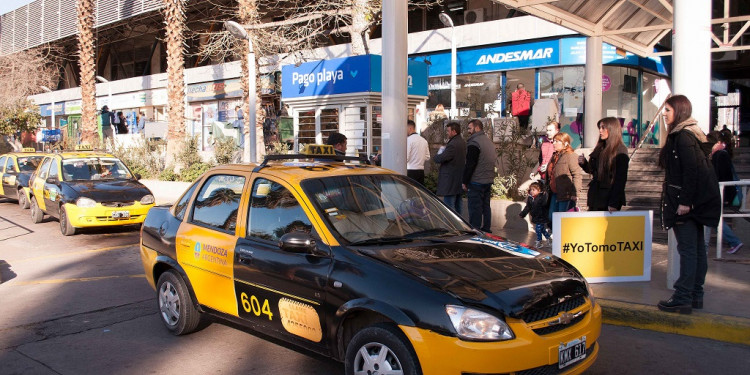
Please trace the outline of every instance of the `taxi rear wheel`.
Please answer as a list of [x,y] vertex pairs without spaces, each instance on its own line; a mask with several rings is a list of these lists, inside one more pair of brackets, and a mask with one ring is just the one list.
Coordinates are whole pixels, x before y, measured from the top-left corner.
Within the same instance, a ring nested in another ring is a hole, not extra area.
[[40,223],[43,219],[44,214],[38,206],[37,202],[35,197],[31,197],[30,208],[31,206],[31,218],[33,223]]
[[347,375],[371,374],[380,373],[403,375],[417,375],[422,373],[417,361],[417,357],[407,340],[395,327],[385,324],[379,324],[362,330],[355,335],[347,346],[345,367]]
[[18,200],[19,206],[23,209],[28,209],[29,207],[29,203],[23,191],[19,187],[18,192]]
[[196,309],[194,304],[185,284],[180,276],[171,270],[163,273],[159,278],[157,288],[159,313],[167,329],[173,334],[178,336],[191,333],[198,329],[201,322],[201,313]]
[[68,218],[67,213],[64,206],[60,206],[60,216],[59,220],[61,232],[64,236],[70,236],[76,234],[76,228],[72,226]]

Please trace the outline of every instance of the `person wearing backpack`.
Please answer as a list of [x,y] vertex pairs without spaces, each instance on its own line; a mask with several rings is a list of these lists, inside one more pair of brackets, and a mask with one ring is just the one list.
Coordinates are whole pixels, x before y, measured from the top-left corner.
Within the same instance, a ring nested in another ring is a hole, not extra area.
[[[733,155],[733,148],[731,139],[731,135],[717,131],[711,131],[707,137],[709,143],[713,143],[711,158],[712,165],[717,178],[719,182],[726,181],[733,181],[737,179],[732,159]],[[727,253],[732,254],[736,253],[743,245],[740,239],[734,233],[725,220],[722,223],[723,241],[729,245],[729,249]],[[731,206],[738,192],[737,186],[725,186],[724,191],[723,202],[724,206]],[[704,226],[704,237],[706,246],[708,250],[711,233],[711,227]]]
[[674,230],[680,261],[679,277],[674,284],[675,291],[669,299],[660,301],[657,306],[662,311],[690,314],[693,308],[703,308],[703,287],[707,270],[707,254],[705,246],[703,226],[717,227],[722,208],[716,175],[702,145],[707,143],[706,136],[692,117],[692,105],[685,95],[675,95],[665,101],[664,116],[668,132],[666,143],[660,153],[659,164],[665,171],[665,180],[662,196],[662,224],[665,228]]
[[123,113],[124,112],[118,111],[116,116],[115,123],[118,135],[119,134],[127,134],[128,132],[127,120]]

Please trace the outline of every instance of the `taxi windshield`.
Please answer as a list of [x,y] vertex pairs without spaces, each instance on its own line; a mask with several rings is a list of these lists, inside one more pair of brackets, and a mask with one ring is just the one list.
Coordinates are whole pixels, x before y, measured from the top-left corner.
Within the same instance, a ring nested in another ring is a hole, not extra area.
[[21,172],[34,172],[44,157],[43,156],[29,156],[25,157],[18,157],[17,160],[19,168]]
[[93,157],[89,158],[64,159],[62,162],[63,176],[63,180],[67,181],[84,180],[104,180],[127,179],[132,179],[132,175],[121,161],[115,158],[108,158]]
[[341,176],[307,180],[302,182],[302,187],[333,230],[350,243],[359,244],[374,244],[416,240],[422,238],[436,239],[442,237],[474,233],[469,225],[437,199],[405,178],[394,175],[360,175],[356,176]]

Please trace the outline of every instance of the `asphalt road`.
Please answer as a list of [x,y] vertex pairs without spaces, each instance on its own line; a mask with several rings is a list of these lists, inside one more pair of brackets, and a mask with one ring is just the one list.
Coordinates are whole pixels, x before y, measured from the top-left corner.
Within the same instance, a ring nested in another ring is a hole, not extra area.
[[[343,374],[343,367],[338,363],[268,341],[224,323],[215,323],[196,333],[175,338],[164,328],[157,313],[155,293],[145,281],[137,245],[139,233],[135,229],[96,230],[69,237],[60,235],[58,221],[48,218],[41,224],[31,224],[29,212],[8,201],[0,201],[0,270],[3,282],[0,286],[0,374],[138,374],[149,373],[172,374],[194,373],[229,374]],[[599,359],[590,370],[589,374],[744,374],[750,366],[750,347],[708,340],[604,325]]]

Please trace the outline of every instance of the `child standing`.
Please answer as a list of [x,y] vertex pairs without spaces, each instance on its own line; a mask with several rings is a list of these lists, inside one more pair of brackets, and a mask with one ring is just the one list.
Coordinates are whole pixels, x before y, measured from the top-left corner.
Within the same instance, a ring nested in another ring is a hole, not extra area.
[[531,221],[534,225],[537,239],[534,247],[540,248],[543,245],[542,236],[546,237],[548,244],[552,240],[552,236],[548,231],[546,227],[548,220],[547,195],[544,191],[543,193],[541,186],[538,182],[534,182],[529,187],[527,202],[526,206],[519,215],[522,219],[531,212]]

